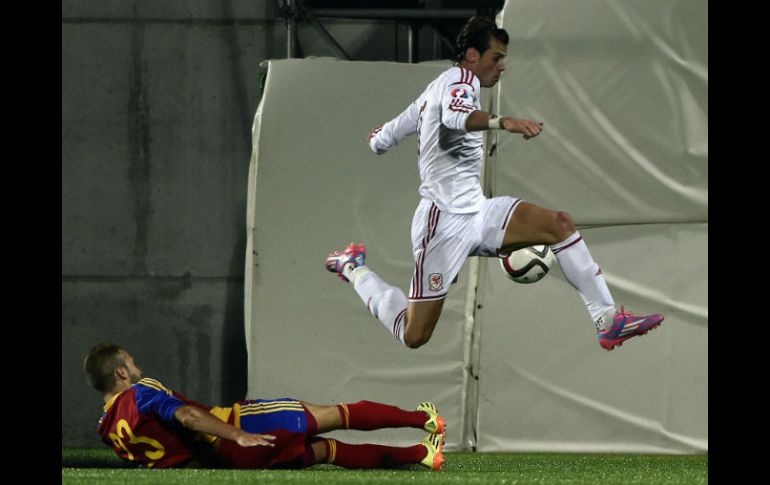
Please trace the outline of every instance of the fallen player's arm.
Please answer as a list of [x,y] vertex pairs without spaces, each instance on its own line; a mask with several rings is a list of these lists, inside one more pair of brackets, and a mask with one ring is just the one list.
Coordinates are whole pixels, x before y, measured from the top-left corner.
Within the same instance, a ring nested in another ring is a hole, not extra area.
[[257,446],[267,446],[272,447],[275,445],[270,442],[276,438],[272,435],[248,433],[227,423],[222,421],[205,410],[195,406],[187,405],[182,405],[177,408],[174,414],[175,418],[185,427],[194,431],[202,432],[222,438],[236,441],[239,445],[244,447]]

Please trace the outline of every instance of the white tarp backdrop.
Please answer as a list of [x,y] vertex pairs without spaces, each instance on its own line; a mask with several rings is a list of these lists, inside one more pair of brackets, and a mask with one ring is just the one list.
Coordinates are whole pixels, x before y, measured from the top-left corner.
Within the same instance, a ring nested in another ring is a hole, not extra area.
[[[707,200],[707,1],[509,1],[497,21],[510,33],[507,71],[496,89],[484,90],[482,105],[502,114],[543,120],[545,132],[532,141],[496,131],[487,141],[487,153],[497,143],[485,169],[485,189],[492,195],[512,194],[549,208],[568,211],[576,221],[618,304],[638,313],[661,312],[667,317],[660,329],[609,353],[599,348],[590,318],[578,294],[565,282],[558,268],[536,285],[518,285],[505,279],[495,258],[470,258],[449,294],[441,320],[429,344],[414,351],[401,346],[366,309],[351,287],[325,271],[322,261],[328,252],[352,241],[367,243],[367,263],[387,281],[407,291],[413,265],[409,234],[412,215],[419,198],[415,139],[377,157],[366,144],[367,131],[403,110],[449,63],[407,64],[306,59],[269,62],[265,92],[255,118],[249,187],[246,274],[246,333],[249,356],[249,398],[292,396],[320,404],[374,399],[410,409],[426,399],[434,401],[449,424],[446,449],[492,451],[607,451],[689,453],[707,451],[708,237]],[[349,442],[414,443],[423,436],[417,429],[336,433],[329,434]]]

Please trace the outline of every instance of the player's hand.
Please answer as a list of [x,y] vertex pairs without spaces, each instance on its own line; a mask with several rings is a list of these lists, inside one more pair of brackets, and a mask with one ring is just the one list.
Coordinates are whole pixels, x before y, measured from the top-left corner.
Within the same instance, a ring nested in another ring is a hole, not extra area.
[[374,128],[369,132],[367,142],[369,142],[370,143],[373,136],[381,129],[383,125],[382,124]]
[[277,438],[273,435],[250,433],[244,432],[240,432],[235,441],[241,446],[244,447],[263,446],[274,447],[275,445],[271,442]]
[[539,135],[542,131],[543,127],[543,123],[528,119],[516,119],[508,117],[502,117],[502,124],[504,129],[512,133],[518,133],[522,134],[524,139],[527,140]]

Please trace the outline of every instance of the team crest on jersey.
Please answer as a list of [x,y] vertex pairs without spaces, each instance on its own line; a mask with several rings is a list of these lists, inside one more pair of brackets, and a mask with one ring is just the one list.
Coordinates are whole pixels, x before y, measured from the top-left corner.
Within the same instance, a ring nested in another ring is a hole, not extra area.
[[430,290],[435,291],[441,290],[443,287],[443,275],[440,273],[434,273],[429,275],[429,282]]
[[450,93],[453,98],[461,98],[466,99],[470,96],[469,95],[468,91],[464,88],[455,88]]

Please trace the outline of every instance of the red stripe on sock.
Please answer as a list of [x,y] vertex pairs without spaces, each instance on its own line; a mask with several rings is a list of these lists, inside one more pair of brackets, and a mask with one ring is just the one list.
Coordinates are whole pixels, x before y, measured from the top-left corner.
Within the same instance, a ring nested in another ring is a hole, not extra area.
[[340,414],[342,425],[344,429],[349,429],[349,410],[347,404],[341,403],[336,406]]
[[576,244],[582,240],[582,236],[579,236],[577,239],[566,245],[557,249],[553,249],[552,245],[551,248],[554,254],[558,253]]
[[393,334],[398,340],[398,335],[400,327],[400,324],[407,310],[408,309],[403,309],[398,315],[394,321],[393,328]]

